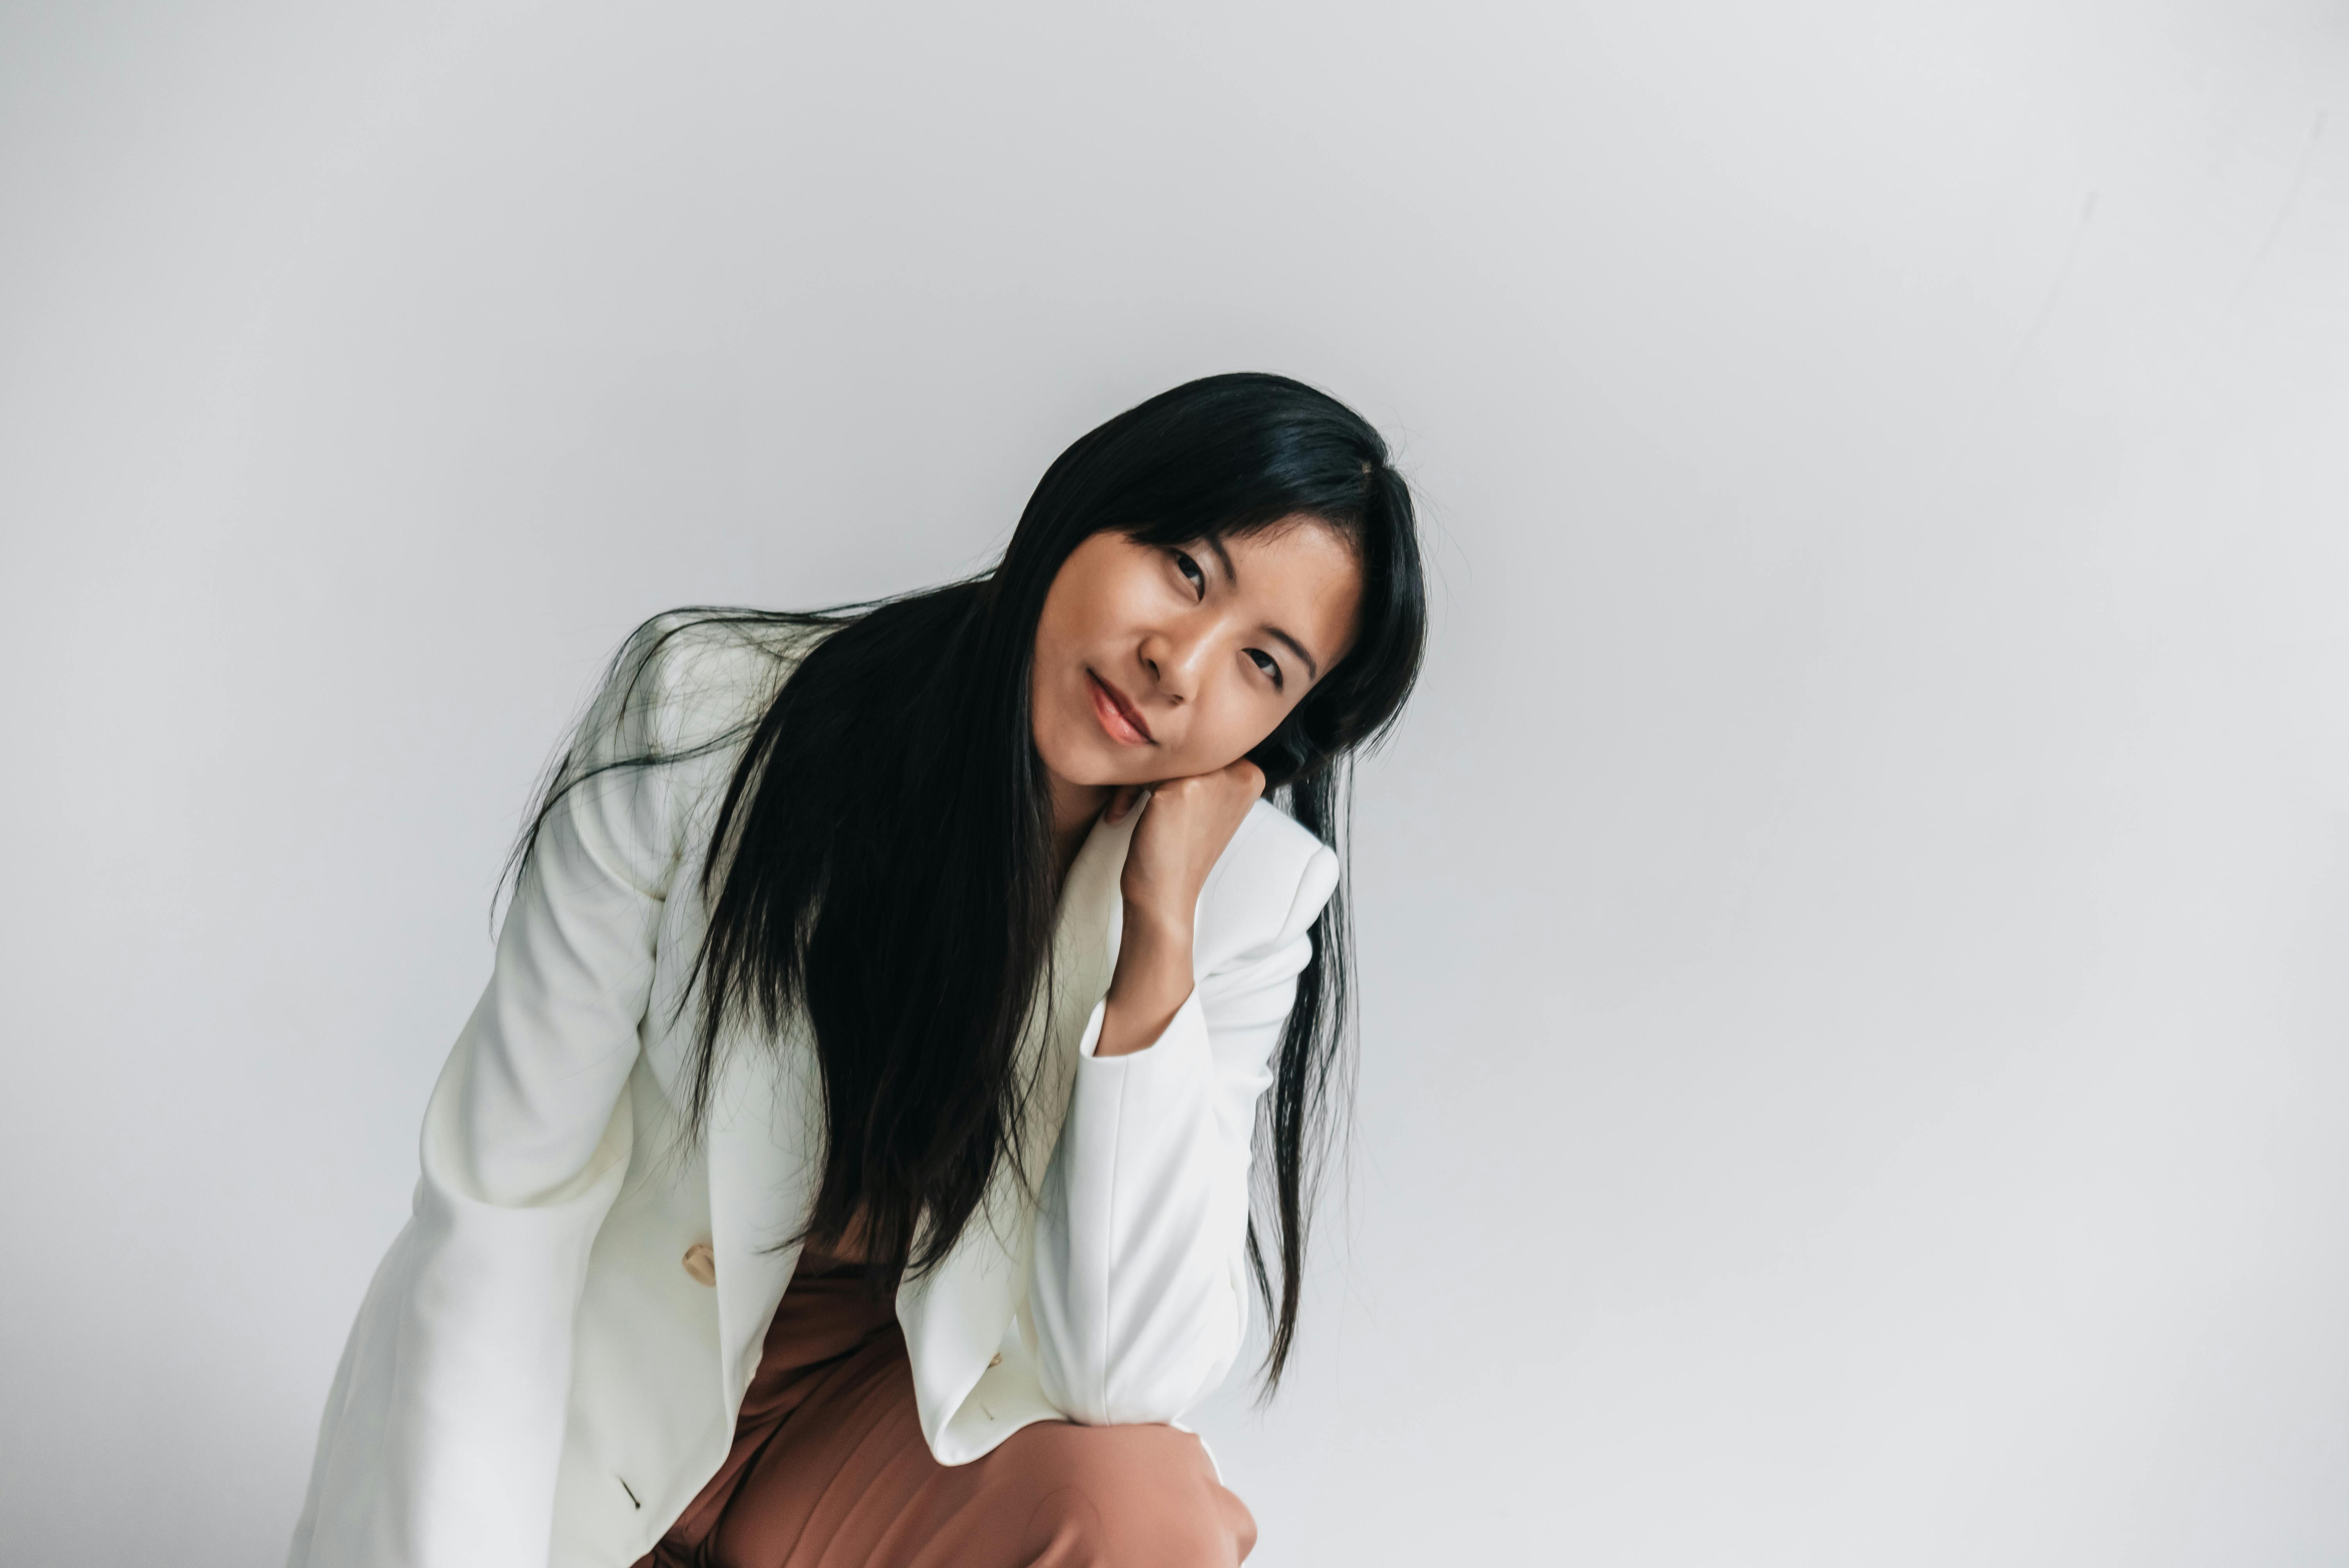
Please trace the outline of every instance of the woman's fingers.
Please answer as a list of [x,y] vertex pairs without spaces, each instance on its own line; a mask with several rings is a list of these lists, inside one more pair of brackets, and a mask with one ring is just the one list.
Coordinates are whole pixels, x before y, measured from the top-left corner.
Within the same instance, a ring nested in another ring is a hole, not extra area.
[[1128,854],[1122,884],[1130,905],[1145,907],[1160,918],[1186,927],[1205,878],[1264,789],[1263,771],[1244,758],[1215,772],[1166,780],[1151,789],[1149,808],[1137,827]]
[[1172,810],[1208,819],[1232,814],[1232,826],[1263,792],[1265,777],[1260,769],[1245,758],[1216,772],[1167,780],[1154,788],[1154,795],[1164,797]]
[[1115,788],[1104,815],[1107,821],[1112,824],[1121,821],[1143,796],[1147,787],[1139,785],[1123,785]]
[[1239,799],[1251,803],[1262,795],[1266,779],[1261,769],[1245,757],[1217,772],[1164,780],[1153,785],[1128,784],[1115,787],[1103,814],[1105,820],[1112,824],[1121,821],[1146,795],[1170,790],[1177,796],[1195,795],[1203,791],[1216,792],[1233,791]]

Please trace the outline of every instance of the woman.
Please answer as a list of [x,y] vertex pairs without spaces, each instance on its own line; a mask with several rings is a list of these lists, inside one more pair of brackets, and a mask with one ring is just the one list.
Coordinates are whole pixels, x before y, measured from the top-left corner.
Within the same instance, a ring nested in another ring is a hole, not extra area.
[[[1411,498],[1375,431],[1331,398],[1283,377],[1233,374],[1177,387],[1083,436],[1044,475],[999,565],[979,578],[871,607],[817,614],[679,611],[647,623],[623,648],[523,837],[492,977],[430,1098],[414,1212],[369,1288],[332,1387],[292,1563],[305,1565],[999,1563],[1237,1562],[1254,1526],[1178,1418],[1222,1382],[1242,1346],[1251,1282],[1272,1318],[1267,1378],[1276,1383],[1295,1336],[1309,1175],[1343,1017],[1343,909],[1330,834],[1346,758],[1392,723],[1415,678],[1425,627]],[[1252,1144],[1268,1177],[1262,1224],[1250,1217]]]

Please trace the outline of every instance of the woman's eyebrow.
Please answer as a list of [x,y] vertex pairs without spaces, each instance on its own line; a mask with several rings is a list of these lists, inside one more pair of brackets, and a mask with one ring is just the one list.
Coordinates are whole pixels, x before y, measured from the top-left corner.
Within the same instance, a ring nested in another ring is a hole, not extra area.
[[1265,628],[1268,636],[1284,644],[1305,664],[1312,678],[1318,681],[1320,673],[1319,665],[1299,641],[1278,627],[1268,626]]

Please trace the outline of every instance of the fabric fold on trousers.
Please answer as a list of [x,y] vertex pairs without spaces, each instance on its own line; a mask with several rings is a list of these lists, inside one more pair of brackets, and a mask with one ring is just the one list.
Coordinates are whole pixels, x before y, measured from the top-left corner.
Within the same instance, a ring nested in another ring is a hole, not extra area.
[[1047,1421],[1022,1429],[992,1452],[965,1466],[940,1466],[923,1438],[905,1347],[890,1300],[869,1292],[860,1264],[804,1253],[771,1323],[725,1463],[637,1568],[1067,1568],[1106,1563],[1123,1568],[1231,1568],[1253,1549],[1256,1524],[1245,1505],[1219,1481],[1196,1437],[1166,1425],[1087,1426]]

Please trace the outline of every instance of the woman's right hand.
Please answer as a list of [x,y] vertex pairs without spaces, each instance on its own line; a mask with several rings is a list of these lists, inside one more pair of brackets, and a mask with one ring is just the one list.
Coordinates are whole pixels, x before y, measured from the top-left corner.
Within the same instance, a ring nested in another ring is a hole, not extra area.
[[1198,897],[1209,873],[1263,790],[1266,776],[1245,758],[1216,772],[1166,780],[1145,790],[1136,786],[1121,787],[1104,814],[1113,823],[1136,809],[1143,812],[1130,842],[1120,885],[1125,905],[1123,933],[1096,1056],[1117,1056],[1142,1049],[1158,1038],[1194,986],[1192,937]]

